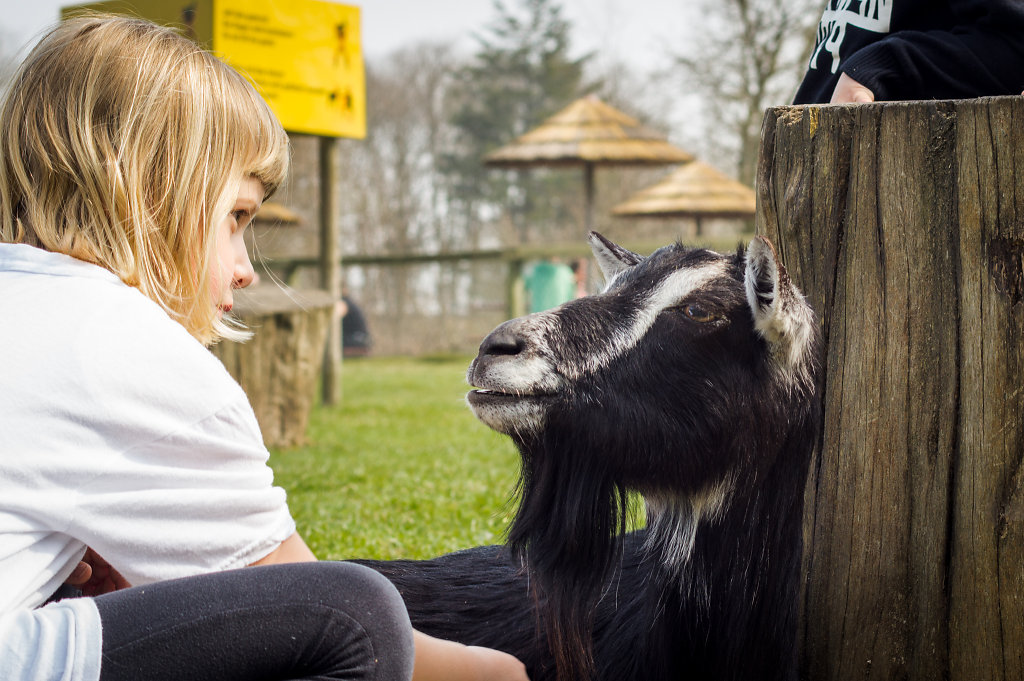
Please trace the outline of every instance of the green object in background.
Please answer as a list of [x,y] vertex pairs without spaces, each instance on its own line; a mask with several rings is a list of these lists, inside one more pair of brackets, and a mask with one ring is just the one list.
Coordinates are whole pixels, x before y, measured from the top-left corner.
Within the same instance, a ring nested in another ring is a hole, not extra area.
[[536,263],[524,277],[524,286],[527,293],[529,312],[538,312],[553,308],[574,298],[576,293],[576,282],[573,270],[566,264],[546,260]]

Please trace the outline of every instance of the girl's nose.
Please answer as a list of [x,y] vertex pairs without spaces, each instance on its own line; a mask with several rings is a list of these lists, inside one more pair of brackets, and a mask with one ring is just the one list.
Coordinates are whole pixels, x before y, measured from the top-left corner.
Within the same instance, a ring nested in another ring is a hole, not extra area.
[[242,249],[241,253],[236,259],[232,282],[233,288],[244,288],[248,286],[253,282],[255,275],[254,269],[249,258],[246,250]]

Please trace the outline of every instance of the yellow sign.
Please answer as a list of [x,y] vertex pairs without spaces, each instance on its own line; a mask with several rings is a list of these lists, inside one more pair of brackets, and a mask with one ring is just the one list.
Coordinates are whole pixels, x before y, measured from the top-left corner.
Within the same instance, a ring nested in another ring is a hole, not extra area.
[[326,136],[365,137],[365,80],[360,45],[359,8],[317,0],[213,0],[213,48],[216,53],[253,80],[287,129]]
[[248,77],[268,102],[286,129],[292,132],[329,136],[364,138],[366,132],[365,77],[361,48],[360,8],[323,0],[109,0],[62,9],[62,16],[67,17],[82,9],[131,14],[173,26],[209,49]]

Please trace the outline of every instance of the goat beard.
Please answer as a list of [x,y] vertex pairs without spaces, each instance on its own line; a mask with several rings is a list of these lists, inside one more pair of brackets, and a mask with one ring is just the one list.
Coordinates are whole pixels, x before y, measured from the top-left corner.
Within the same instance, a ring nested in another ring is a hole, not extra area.
[[523,458],[519,484],[520,506],[509,531],[509,547],[525,560],[538,613],[538,626],[544,626],[560,679],[568,681],[591,678],[594,671],[593,645],[593,612],[621,552],[621,535],[626,528],[628,513],[628,491],[613,481],[612,473],[602,462],[604,458],[578,443],[551,437],[516,442]]

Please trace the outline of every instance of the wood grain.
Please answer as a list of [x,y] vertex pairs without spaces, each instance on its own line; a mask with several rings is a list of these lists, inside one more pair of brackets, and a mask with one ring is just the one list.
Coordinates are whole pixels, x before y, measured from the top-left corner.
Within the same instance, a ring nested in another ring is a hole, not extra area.
[[328,326],[334,307],[333,298],[324,291],[286,291],[270,285],[236,293],[235,311],[255,335],[247,343],[222,342],[214,347],[214,351],[245,391],[253,408],[267,446],[288,447],[304,443],[310,412],[316,396],[328,332]]
[[775,242],[786,265],[818,312],[826,347],[822,376],[825,425],[806,490],[802,650],[803,676],[812,679],[1024,679],[1024,394],[1024,97],[957,101],[889,103],[853,106],[781,107],[766,112],[757,180],[758,230]]

